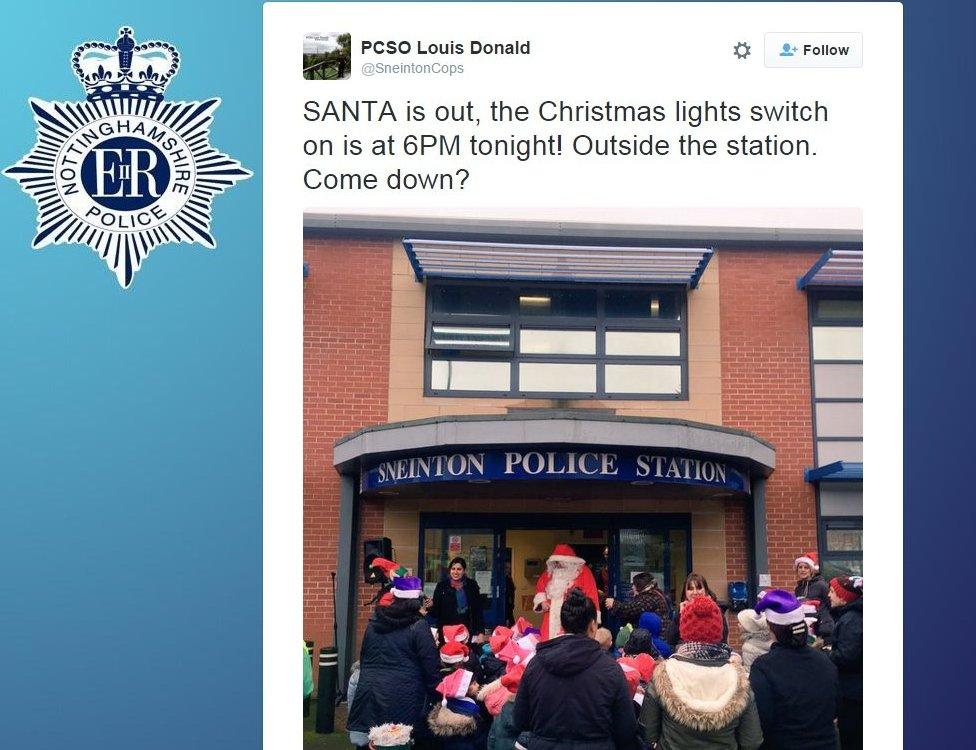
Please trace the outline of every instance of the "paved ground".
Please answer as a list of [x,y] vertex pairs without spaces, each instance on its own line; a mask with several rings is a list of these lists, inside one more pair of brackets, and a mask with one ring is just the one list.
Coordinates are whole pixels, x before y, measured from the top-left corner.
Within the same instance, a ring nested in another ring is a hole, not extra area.
[[303,746],[304,750],[348,750],[353,747],[348,739],[348,735],[345,729],[346,724],[347,706],[344,704],[336,708],[335,723],[335,732],[328,734],[319,734],[315,732],[315,726],[317,706],[317,701],[313,701],[311,707],[311,713],[304,721],[304,737]]

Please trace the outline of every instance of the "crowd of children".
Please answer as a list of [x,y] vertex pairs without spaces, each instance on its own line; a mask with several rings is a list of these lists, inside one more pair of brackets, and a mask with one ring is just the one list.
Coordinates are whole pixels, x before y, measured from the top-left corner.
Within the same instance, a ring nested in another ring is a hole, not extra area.
[[[559,633],[551,636],[521,617],[512,627],[498,626],[484,639],[474,637],[464,624],[431,629],[426,621],[420,579],[394,578],[391,593],[368,624],[350,698],[349,736],[354,746],[376,748],[413,747],[419,750],[570,750],[752,748],[803,750],[853,750],[862,746],[861,705],[862,578],[840,577],[827,581],[820,577],[815,554],[797,558],[797,587],[793,592],[777,589],[762,591],[754,609],[737,612],[743,644],[738,653],[728,646],[728,622],[701,576],[689,575],[676,612],[634,612],[616,638],[599,623],[599,608],[590,592],[575,585],[578,577],[563,575],[569,589],[558,592],[559,609],[545,623],[559,622]],[[657,594],[641,598],[660,610]]]

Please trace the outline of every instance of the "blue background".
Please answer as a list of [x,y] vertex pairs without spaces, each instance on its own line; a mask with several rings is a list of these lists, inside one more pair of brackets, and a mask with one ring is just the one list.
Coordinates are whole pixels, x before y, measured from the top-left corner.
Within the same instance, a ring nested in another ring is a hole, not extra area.
[[221,95],[210,138],[214,146],[242,161],[256,175],[214,199],[213,231],[218,248],[168,244],[152,252],[126,292],[103,261],[85,247],[62,245],[31,251],[36,206],[12,179],[0,178],[3,241],[0,256],[0,748],[145,749],[183,750],[260,747],[261,717],[262,494],[261,5],[255,2],[23,3],[4,6],[1,166],[12,164],[32,147],[35,133],[27,99],[83,100],[84,93],[69,64],[75,45],[88,40],[115,41],[120,24],[132,25],[137,38],[172,41],[182,53],[181,69],[168,88],[167,99],[198,100]]
[[[67,61],[76,43],[89,39],[114,40],[119,24],[133,25],[137,37],[168,39],[182,49],[184,67],[171,85],[171,98],[196,99],[221,95],[211,142],[242,161],[256,175],[215,200],[216,251],[185,245],[157,248],[125,293],[101,260],[77,246],[55,246],[33,253],[34,204],[11,179],[0,180],[0,528],[0,748],[192,749],[260,747],[261,723],[261,3],[180,1],[152,4],[125,2],[14,4],[5,6],[0,162],[8,166],[34,143],[27,97],[76,100],[82,93]],[[905,3],[906,96],[905,375],[905,605],[904,643],[876,644],[905,663],[905,747],[962,747],[970,745],[973,648],[971,421],[976,403],[973,321],[974,104],[976,7],[962,0],[910,0]],[[881,605],[868,616],[885,616]]]

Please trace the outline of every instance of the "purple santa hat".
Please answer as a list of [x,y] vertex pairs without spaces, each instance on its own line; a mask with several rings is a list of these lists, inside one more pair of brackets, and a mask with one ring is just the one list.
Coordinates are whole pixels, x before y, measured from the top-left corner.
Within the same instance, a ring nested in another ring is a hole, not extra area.
[[422,581],[417,577],[409,576],[396,578],[393,583],[392,593],[394,597],[404,599],[416,599],[421,597],[423,592],[423,586]]
[[778,625],[787,625],[805,622],[805,614],[803,606],[793,594],[781,589],[773,589],[761,593],[755,607],[756,614],[765,614],[767,622]]

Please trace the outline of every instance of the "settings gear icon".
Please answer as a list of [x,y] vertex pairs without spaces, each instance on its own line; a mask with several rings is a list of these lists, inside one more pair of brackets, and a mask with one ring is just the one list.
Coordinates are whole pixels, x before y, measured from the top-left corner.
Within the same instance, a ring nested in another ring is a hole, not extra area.
[[747,58],[751,53],[751,48],[749,44],[745,42],[737,42],[733,48],[733,52],[738,59],[743,60]]

